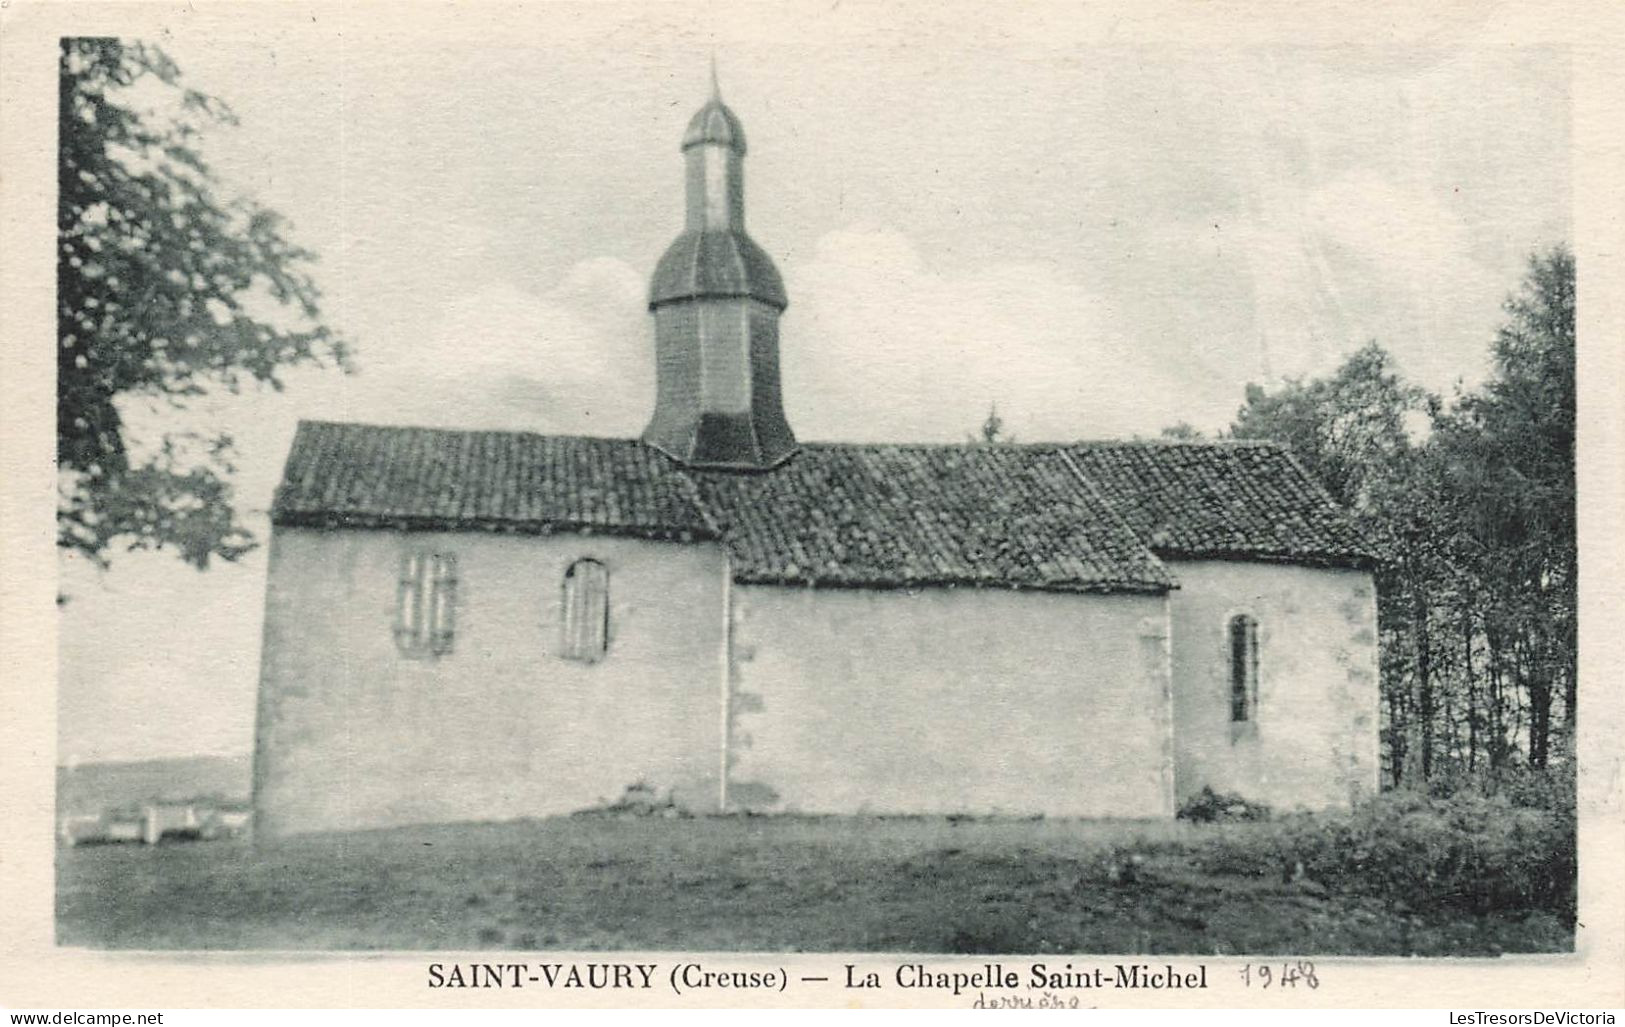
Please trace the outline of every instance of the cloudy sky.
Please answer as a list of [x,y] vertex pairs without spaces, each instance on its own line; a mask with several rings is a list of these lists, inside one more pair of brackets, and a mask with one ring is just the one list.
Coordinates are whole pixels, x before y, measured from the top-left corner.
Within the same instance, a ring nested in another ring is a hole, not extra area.
[[[1324,373],[1368,339],[1388,346],[1409,378],[1440,391],[1480,379],[1500,307],[1530,252],[1570,238],[1568,63],[1560,51],[1453,41],[1378,48],[1273,46],[1225,49],[1081,42],[1050,26],[931,25],[841,5],[796,9],[774,33],[685,7],[531,14],[508,33],[290,31],[159,38],[194,86],[228,100],[242,123],[203,142],[224,183],[287,215],[297,239],[318,252],[328,320],[354,343],[357,373],[294,373],[286,393],[222,398],[191,411],[187,425],[228,429],[240,447],[239,501],[258,537],[295,422],[302,417],[627,436],[640,432],[654,393],[645,287],[656,258],[681,226],[681,131],[707,91],[707,54],[716,47],[724,95],[747,127],[747,225],[784,271],[791,304],[783,323],[784,405],[802,439],[955,441],[974,431],[993,402],[1021,441],[1153,433],[1179,420],[1218,430],[1236,413],[1245,383]],[[116,554],[111,572],[65,563],[59,698],[60,758],[90,760],[250,750],[264,573],[264,548],[237,564],[198,573],[167,554]],[[181,422],[131,408],[132,423],[149,434]]]

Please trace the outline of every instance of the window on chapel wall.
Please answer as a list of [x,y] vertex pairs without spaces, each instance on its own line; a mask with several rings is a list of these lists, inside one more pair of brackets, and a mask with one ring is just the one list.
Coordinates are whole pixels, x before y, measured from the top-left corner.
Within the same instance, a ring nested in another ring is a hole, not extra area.
[[456,586],[456,562],[453,554],[413,552],[403,556],[398,586],[394,634],[398,649],[408,656],[437,656],[452,652],[455,627]]
[[1246,723],[1255,720],[1258,685],[1258,624],[1253,617],[1241,613],[1229,621],[1230,676],[1231,686],[1231,723]]
[[563,584],[561,630],[561,653],[565,658],[585,662],[595,662],[605,655],[608,638],[608,571],[604,564],[592,559],[581,559],[572,564],[566,572]]

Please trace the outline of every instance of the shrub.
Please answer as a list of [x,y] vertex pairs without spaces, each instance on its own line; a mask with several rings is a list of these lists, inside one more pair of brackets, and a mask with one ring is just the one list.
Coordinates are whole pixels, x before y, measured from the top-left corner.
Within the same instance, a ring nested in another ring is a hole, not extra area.
[[1574,765],[1556,767],[1536,768],[1519,766],[1503,774],[1500,784],[1500,793],[1514,805],[1551,811],[1572,820],[1575,816],[1577,797],[1577,784]]
[[1462,795],[1503,798],[1513,806],[1545,810],[1572,817],[1575,809],[1576,783],[1573,765],[1536,767],[1516,763],[1495,769],[1481,768],[1471,771],[1458,767],[1446,767],[1428,780],[1428,793],[1435,798],[1451,798]]
[[1211,873],[1306,876],[1332,889],[1376,896],[1417,908],[1446,907],[1475,911],[1543,909],[1565,913],[1572,911],[1576,868],[1573,820],[1559,813],[1516,806],[1505,798],[1462,793],[1446,801],[1406,791],[1376,796],[1349,812],[1293,815],[1261,828],[1220,834],[1199,844],[1195,857],[1198,866]]
[[1228,820],[1250,821],[1267,820],[1272,814],[1269,806],[1247,800],[1236,794],[1217,794],[1209,786],[1204,786],[1201,791],[1187,800],[1176,813],[1177,818],[1199,823],[1205,823]]
[[614,802],[576,811],[573,816],[611,815],[625,818],[640,817],[689,818],[693,814],[678,803],[670,792],[662,798],[653,786],[646,781],[640,780],[625,787],[622,796]]

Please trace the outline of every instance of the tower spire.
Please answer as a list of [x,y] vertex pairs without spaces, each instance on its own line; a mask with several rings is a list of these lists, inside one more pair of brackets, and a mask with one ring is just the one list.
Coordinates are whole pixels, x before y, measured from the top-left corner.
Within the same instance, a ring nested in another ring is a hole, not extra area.
[[658,263],[651,285],[649,304],[655,323],[657,390],[654,414],[642,437],[645,442],[689,466],[746,471],[769,469],[791,456],[797,445],[783,413],[779,385],[778,320],[787,303],[782,280],[770,257],[745,232],[743,162],[747,147],[741,122],[720,98],[713,51],[711,62],[711,96],[690,121],[681,145],[686,167],[685,228]]

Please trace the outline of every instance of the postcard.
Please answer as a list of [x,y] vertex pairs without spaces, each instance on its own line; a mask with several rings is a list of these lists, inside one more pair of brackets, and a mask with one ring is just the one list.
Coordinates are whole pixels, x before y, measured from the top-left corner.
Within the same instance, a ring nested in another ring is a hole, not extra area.
[[5,1005],[14,1008],[434,1007],[1309,1007],[1594,1010],[1625,1005],[1620,847],[1620,378],[1618,17],[1513,7],[860,4],[10,4],[4,23],[6,718]]

